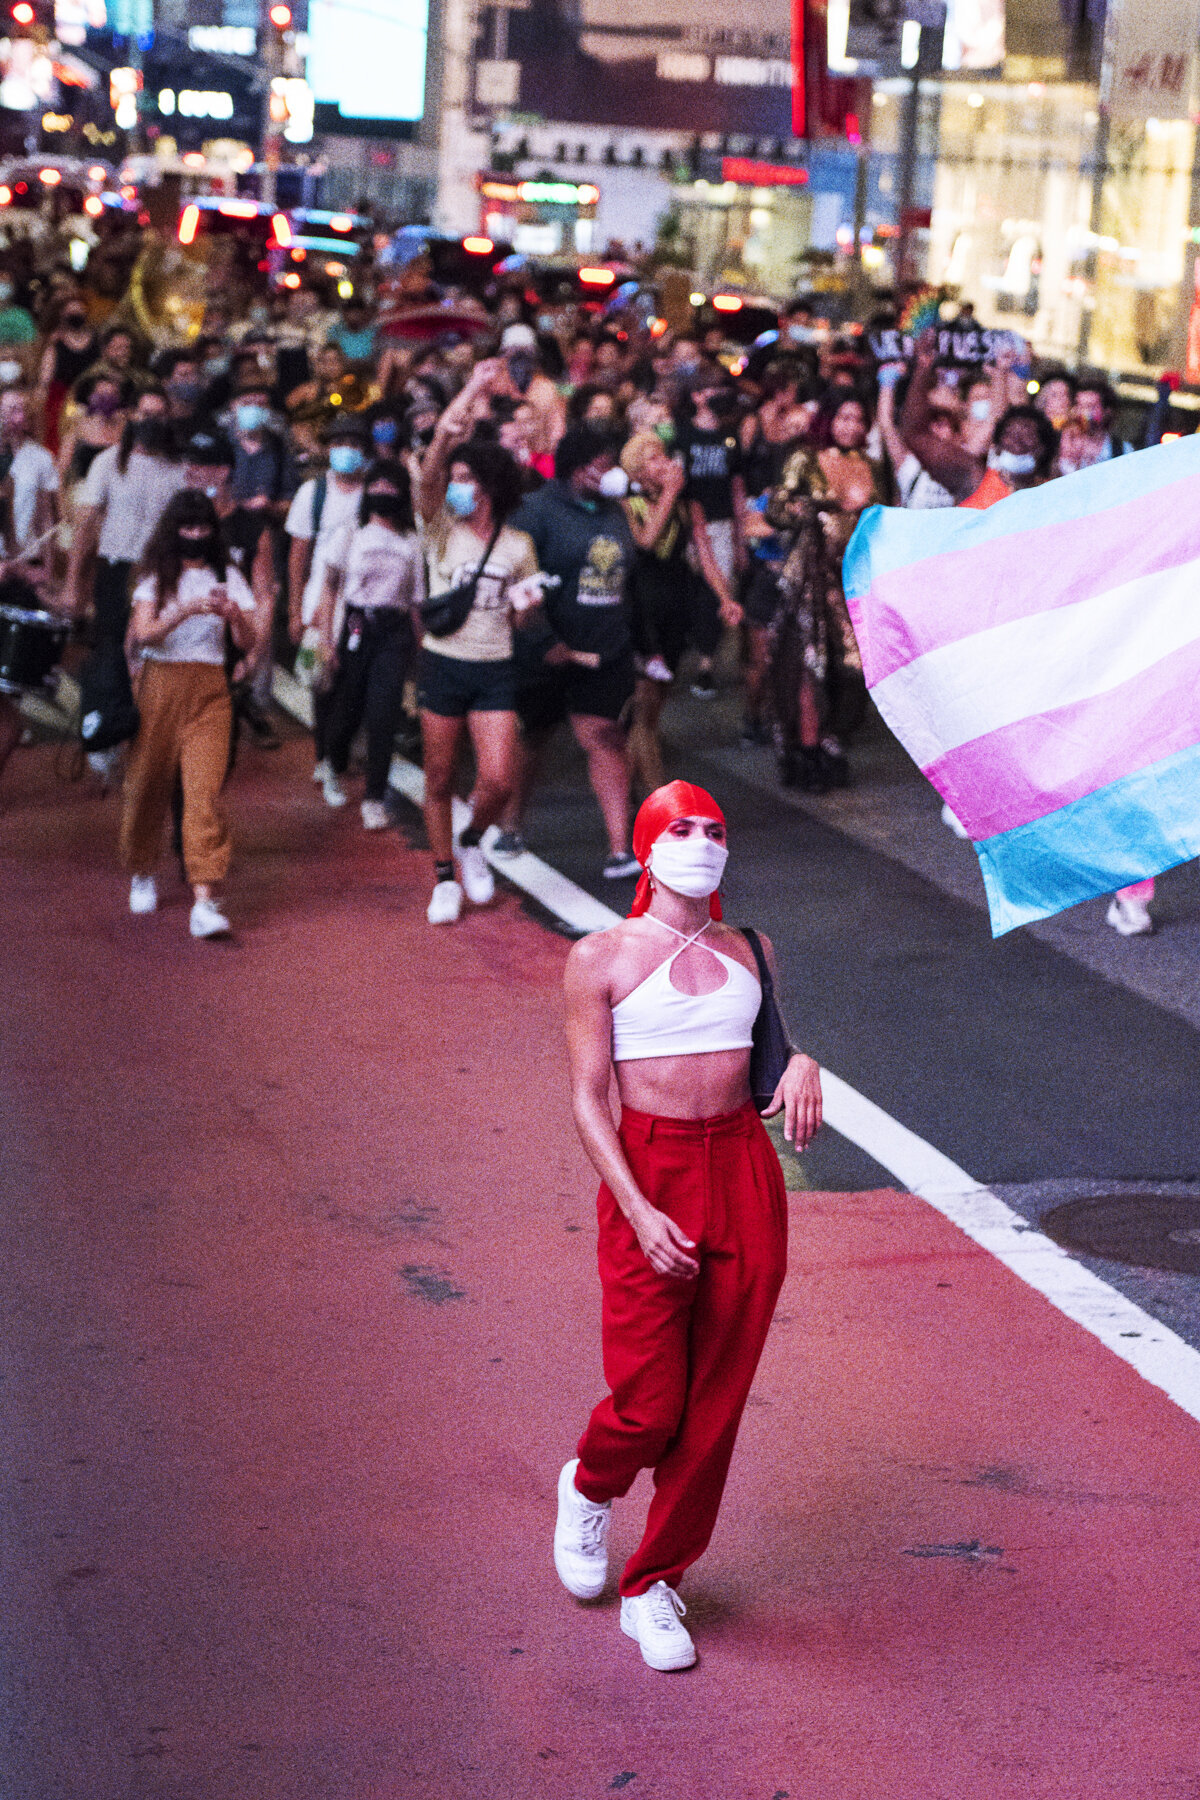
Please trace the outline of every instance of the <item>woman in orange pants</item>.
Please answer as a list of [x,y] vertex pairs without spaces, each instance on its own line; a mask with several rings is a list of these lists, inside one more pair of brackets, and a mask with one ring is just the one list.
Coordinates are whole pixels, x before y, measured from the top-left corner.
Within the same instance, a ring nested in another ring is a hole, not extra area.
[[[688,1668],[696,1658],[675,1585],[711,1537],[737,1431],[786,1269],[786,1211],[781,1170],[749,1092],[751,1033],[762,999],[755,958],[744,935],[723,925],[717,892],[727,855],[723,814],[710,794],[676,781],[650,795],[634,824],[634,851],[644,870],[629,920],[576,944],[567,963],[566,994],[575,1119],[585,1148],[602,1181],[598,1203],[604,1368],[612,1392],[594,1411],[573,1459],[561,1470],[554,1550],[559,1578],[578,1599],[598,1599],[607,1577],[607,1535],[612,1499],[625,1495],[641,1467],[654,1469],[655,1490],[643,1539],[621,1577],[621,1626],[653,1669]],[[783,1111],[785,1136],[802,1150],[822,1121],[819,1072],[812,1058],[792,1052],[766,1116]],[[614,1072],[623,1109],[615,1125],[608,1099]]]
[[134,590],[129,641],[146,661],[138,697],[141,723],[128,761],[121,832],[122,861],[131,874],[130,911],[147,915],[158,907],[154,875],[177,773],[181,778],[183,794],[182,834],[184,862],[194,898],[190,916],[190,933],[197,938],[221,937],[230,930],[216,893],[229,867],[230,843],[220,796],[228,764],[232,706],[225,668],[227,631],[237,652],[245,654],[255,640],[255,599],[242,574],[227,563],[213,501],[194,490],[185,490],[170,500],[146,549],[142,578]]

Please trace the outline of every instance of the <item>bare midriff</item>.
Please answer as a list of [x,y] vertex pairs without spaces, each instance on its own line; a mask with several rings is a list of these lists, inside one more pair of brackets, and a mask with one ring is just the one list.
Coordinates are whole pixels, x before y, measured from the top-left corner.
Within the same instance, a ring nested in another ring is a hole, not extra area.
[[653,1116],[686,1119],[712,1118],[738,1110],[750,1100],[749,1075],[750,1051],[746,1048],[624,1061],[615,1065],[617,1085],[623,1107]]

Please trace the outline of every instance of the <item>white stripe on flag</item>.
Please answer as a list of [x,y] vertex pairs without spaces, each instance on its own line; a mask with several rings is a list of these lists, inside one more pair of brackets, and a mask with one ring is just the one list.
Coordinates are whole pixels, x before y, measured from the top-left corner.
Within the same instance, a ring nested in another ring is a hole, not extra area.
[[[1141,577],[1102,594],[1025,619],[1008,622],[930,651],[884,679],[871,692],[880,712],[922,769],[949,751],[1017,721],[1106,693],[1200,638],[1200,560]],[[1052,589],[1056,571],[1046,570],[1046,588]]]

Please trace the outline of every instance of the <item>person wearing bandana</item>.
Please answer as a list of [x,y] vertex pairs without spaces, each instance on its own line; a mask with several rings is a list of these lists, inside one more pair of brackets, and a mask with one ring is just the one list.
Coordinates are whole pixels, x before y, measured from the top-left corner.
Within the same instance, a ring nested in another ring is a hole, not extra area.
[[[683,1669],[697,1660],[676,1584],[706,1547],[713,1531],[739,1424],[786,1271],[786,1201],[780,1164],[751,1097],[749,1075],[753,1028],[763,999],[755,955],[745,935],[724,925],[718,891],[727,859],[725,816],[710,794],[677,780],[651,794],[637,814],[632,842],[642,873],[628,920],[578,942],[568,960],[565,985],[574,1113],[583,1146],[601,1178],[598,1205],[604,1370],[612,1392],[594,1409],[576,1453],[560,1472],[554,1554],[559,1579],[578,1600],[597,1600],[607,1580],[607,1540],[612,1501],[626,1494],[640,1469],[653,1469],[655,1487],[644,1536],[621,1576],[621,1628],[655,1670]],[[785,1138],[803,1151],[820,1126],[822,1106],[819,1069],[811,1058],[793,1051],[764,1117],[783,1112]],[[621,1103],[620,1123],[614,1124],[609,1097],[614,1074]]]

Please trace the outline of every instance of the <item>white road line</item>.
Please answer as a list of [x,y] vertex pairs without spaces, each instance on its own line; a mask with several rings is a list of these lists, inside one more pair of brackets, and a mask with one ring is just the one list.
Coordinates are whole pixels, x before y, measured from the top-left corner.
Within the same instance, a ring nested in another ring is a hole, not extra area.
[[[948,1158],[833,1073],[822,1068],[826,1122],[894,1176],[903,1188],[924,1200],[1067,1317],[1086,1330],[1190,1416],[1200,1422],[1200,1352],[1076,1260]],[[574,930],[585,932],[618,924],[620,916],[538,858],[528,853],[512,860],[488,859],[504,878],[524,890]],[[276,671],[275,699],[304,723],[311,724],[311,697],[289,675]],[[390,772],[390,783],[419,805],[423,796],[423,776],[416,766],[396,756]],[[467,822],[466,807],[455,801],[455,829]]]

